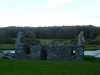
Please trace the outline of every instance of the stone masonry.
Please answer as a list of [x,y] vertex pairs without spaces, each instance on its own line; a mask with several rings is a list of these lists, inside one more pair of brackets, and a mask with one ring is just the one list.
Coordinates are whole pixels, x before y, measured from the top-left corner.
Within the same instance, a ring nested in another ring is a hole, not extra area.
[[83,45],[79,45],[67,44],[68,45],[61,44],[57,44],[53,45],[49,44],[32,45],[27,43],[26,44],[24,40],[23,33],[21,32],[19,32],[17,36],[17,38],[15,46],[15,59],[24,60],[66,60],[75,61],[84,60],[84,50],[82,46]]

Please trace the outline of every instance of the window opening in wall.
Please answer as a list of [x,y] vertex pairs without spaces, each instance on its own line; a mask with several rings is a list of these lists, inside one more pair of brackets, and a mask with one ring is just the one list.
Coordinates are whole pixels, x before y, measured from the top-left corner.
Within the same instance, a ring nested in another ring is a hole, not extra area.
[[71,55],[75,56],[75,50],[73,48],[71,51]]

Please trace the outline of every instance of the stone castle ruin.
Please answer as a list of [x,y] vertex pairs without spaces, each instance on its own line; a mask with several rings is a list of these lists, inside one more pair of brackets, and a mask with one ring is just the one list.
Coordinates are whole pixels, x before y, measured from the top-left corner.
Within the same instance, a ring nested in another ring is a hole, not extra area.
[[15,46],[15,59],[24,60],[69,60],[73,61],[84,60],[84,48],[83,50],[82,45],[78,45],[68,44],[66,45],[62,44],[58,44],[50,45],[52,44],[47,44],[33,45],[26,43],[25,42],[23,34],[23,32],[19,32],[17,36],[17,38]]

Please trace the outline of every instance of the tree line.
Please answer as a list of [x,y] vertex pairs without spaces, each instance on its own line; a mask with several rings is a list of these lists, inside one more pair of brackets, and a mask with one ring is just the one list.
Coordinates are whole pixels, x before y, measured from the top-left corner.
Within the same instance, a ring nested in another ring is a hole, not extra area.
[[98,27],[91,25],[84,25],[82,26],[79,25],[75,26],[57,26],[43,27],[18,27],[14,26],[4,27],[0,28],[0,43],[3,41],[7,42],[8,41],[9,43],[9,39],[11,43],[11,38],[16,38],[19,31],[22,31],[24,34],[25,38],[41,39],[77,39],[77,37],[80,32],[80,31],[84,31],[84,38],[87,39],[96,39],[100,34],[100,27]]

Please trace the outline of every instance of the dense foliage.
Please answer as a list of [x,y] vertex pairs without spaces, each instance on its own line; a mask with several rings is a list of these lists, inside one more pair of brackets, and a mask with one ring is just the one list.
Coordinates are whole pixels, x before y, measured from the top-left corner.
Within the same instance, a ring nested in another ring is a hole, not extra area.
[[41,39],[77,39],[77,37],[80,31],[84,31],[84,35],[85,39],[96,39],[100,34],[100,27],[96,27],[92,25],[86,25],[80,26],[76,25],[78,26],[58,26],[44,27],[18,27],[12,26],[8,27],[0,28],[0,36],[1,34],[0,38],[1,36],[0,40],[0,44],[3,37],[2,35],[6,36],[4,37],[8,36],[7,38],[9,39],[8,37],[14,38],[18,37],[17,36],[17,34],[20,30],[21,31],[23,32],[25,37],[29,39],[31,38],[32,39],[36,39],[34,38]]

